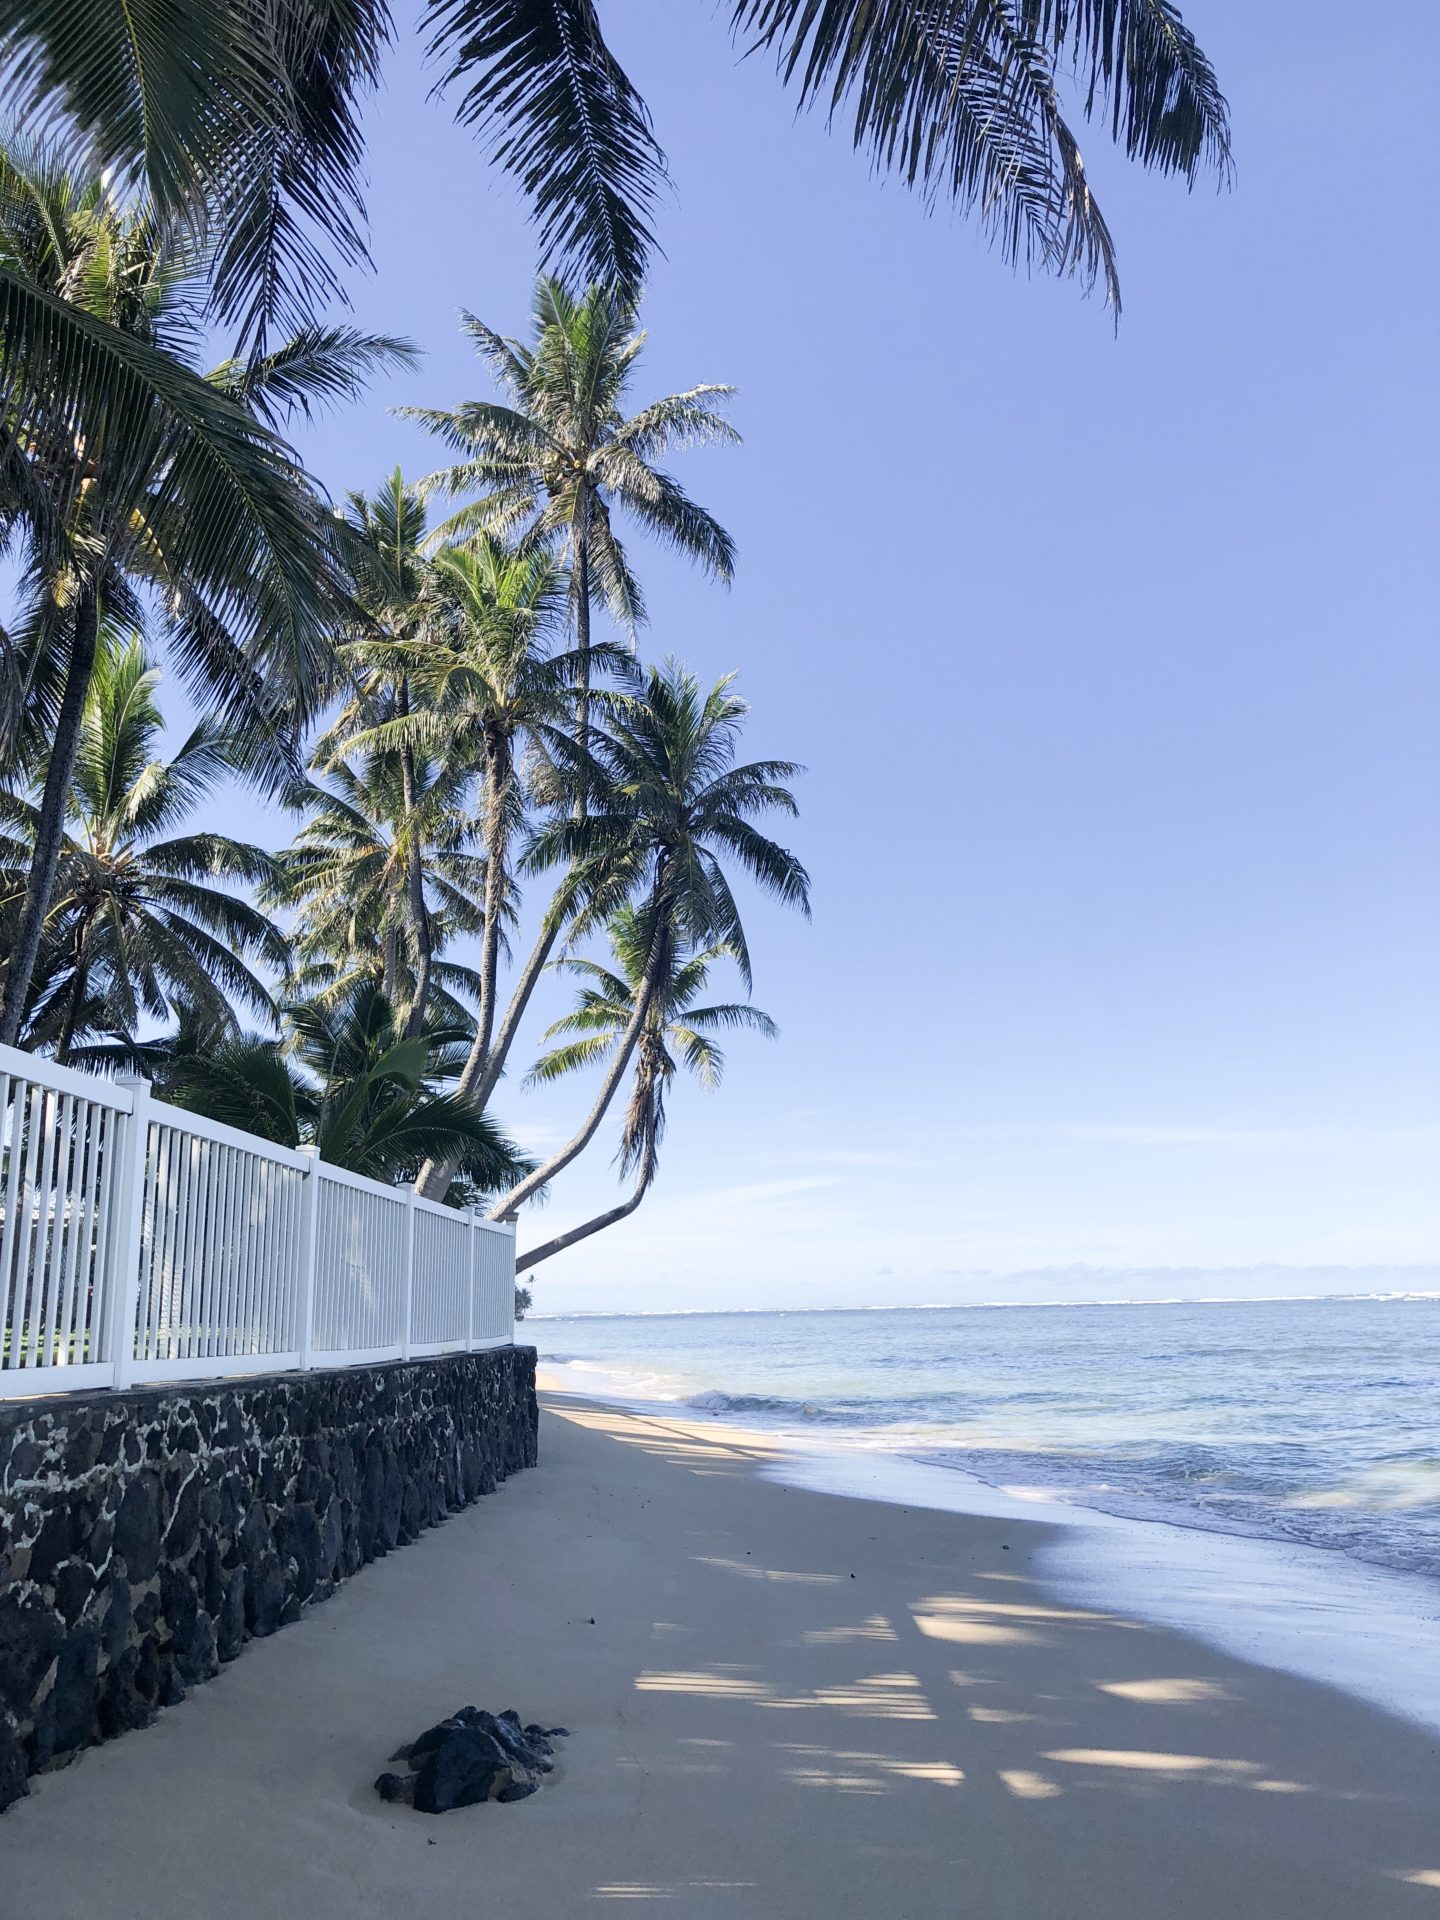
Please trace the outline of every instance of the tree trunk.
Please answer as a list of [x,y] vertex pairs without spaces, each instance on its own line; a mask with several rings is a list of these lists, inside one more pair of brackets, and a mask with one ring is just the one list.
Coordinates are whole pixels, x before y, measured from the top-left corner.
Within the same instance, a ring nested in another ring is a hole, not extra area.
[[669,960],[670,932],[663,904],[663,865],[652,896],[654,923],[649,954],[633,1010],[596,1099],[581,1128],[563,1148],[492,1206],[489,1217],[499,1220],[514,1212],[581,1154],[595,1134],[628,1067]]
[[543,1244],[516,1261],[516,1274],[525,1272],[547,1259],[629,1216],[637,1209],[655,1179],[657,1155],[652,1137],[648,1142],[632,1193],[625,1201]]
[[630,1215],[638,1208],[648,1188],[649,1181],[642,1177],[627,1200],[577,1227],[552,1239],[516,1261],[516,1276],[528,1271],[543,1261]]
[[[403,1037],[407,1040],[416,1038],[422,1030],[429,993],[433,966],[433,943],[429,915],[424,894],[423,852],[415,828],[417,789],[413,748],[407,743],[401,746],[402,793],[409,842],[407,858],[409,906],[416,948],[416,976],[414,996],[403,1028]],[[408,683],[401,680],[398,701],[401,717],[409,714]]]
[[[487,740],[486,874],[481,956],[481,996],[476,1028],[466,1062],[456,1086],[456,1097],[483,1113],[493,1079],[488,1074],[497,995],[500,931],[508,887],[508,836],[506,817],[513,771],[509,740]],[[447,1155],[424,1162],[414,1185],[421,1198],[442,1200],[458,1167],[458,1156]]]
[[[581,692],[577,708],[577,740],[581,751],[582,780],[589,755],[589,722],[591,671],[591,618],[588,535],[589,527],[589,494],[582,489],[572,530],[574,560],[575,632],[577,649],[580,655],[579,673]],[[583,820],[587,811],[586,795],[583,785],[575,803],[576,817]]]
[[[499,1080],[519,1026],[560,931],[559,924],[547,919],[515,988],[488,1056],[478,1050],[478,1033],[456,1087],[456,1096],[477,1112],[484,1112]],[[426,1161],[415,1181],[416,1193],[423,1199],[442,1200],[458,1167],[458,1157]]]
[[508,849],[507,813],[512,777],[510,742],[503,735],[486,741],[488,768],[485,832],[486,874],[481,954],[481,1000],[471,1056],[482,1063],[488,1060],[495,1014],[501,919],[506,905]]
[[[479,1029],[456,1087],[456,1096],[474,1109],[483,1113],[499,1080],[519,1026],[560,930],[547,920],[512,995],[493,1048],[487,1038],[483,1045]],[[580,654],[581,697],[577,707],[577,737],[583,752],[588,754],[589,731],[590,639],[591,634],[588,538],[588,495],[583,493],[572,524],[573,564],[572,589],[576,646]],[[454,1177],[459,1158],[427,1160],[416,1177],[415,1190],[422,1199],[441,1200]],[[574,805],[577,818],[584,819],[587,810],[583,788]]]
[[72,984],[64,1020],[57,1042],[56,1059],[58,1064],[65,1064],[68,1059],[88,980],[88,968],[84,956],[89,926],[82,920],[81,930],[77,932]]
[[64,688],[51,746],[19,928],[5,979],[4,1011],[0,1018],[0,1044],[17,1046],[53,891],[64,834],[64,825],[82,720],[96,656],[99,614],[98,595],[93,583],[82,585],[75,607],[71,644]]

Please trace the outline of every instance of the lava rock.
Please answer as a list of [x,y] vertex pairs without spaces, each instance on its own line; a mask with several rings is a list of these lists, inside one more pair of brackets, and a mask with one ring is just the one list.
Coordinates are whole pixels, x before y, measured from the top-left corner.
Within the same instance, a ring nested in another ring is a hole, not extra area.
[[492,1799],[508,1804],[535,1793],[543,1776],[553,1770],[553,1740],[566,1730],[544,1728],[537,1723],[524,1724],[512,1709],[495,1715],[470,1705],[426,1730],[391,1756],[411,1767],[408,1776],[387,1772],[376,1778],[375,1787],[382,1800],[412,1803],[418,1811],[436,1814]]

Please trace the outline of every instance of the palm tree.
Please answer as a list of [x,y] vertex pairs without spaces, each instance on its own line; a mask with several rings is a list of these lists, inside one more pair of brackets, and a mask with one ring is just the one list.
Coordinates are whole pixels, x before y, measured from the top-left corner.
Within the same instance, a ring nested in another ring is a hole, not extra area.
[[67,174],[40,152],[12,144],[0,151],[0,537],[19,542],[32,659],[46,669],[5,705],[14,712],[37,688],[50,704],[37,718],[49,742],[46,779],[35,823],[32,868],[6,971],[0,1042],[16,1043],[54,886],[74,757],[103,619],[164,631],[187,677],[232,719],[244,715],[253,759],[273,758],[274,735],[301,716],[329,679],[328,627],[336,585],[318,550],[319,509],[301,469],[270,423],[313,384],[316,395],[358,390],[367,369],[410,356],[404,343],[318,332],[238,374],[228,365],[206,380],[191,363],[200,341],[209,258],[184,223],[121,202],[102,178]]
[[673,661],[649,671],[643,693],[604,692],[607,725],[602,750],[608,773],[606,799],[583,819],[566,815],[540,830],[530,856],[535,864],[603,862],[608,884],[596,901],[622,889],[640,908],[647,946],[628,1019],[612,1050],[600,1089],[582,1126],[566,1145],[495,1203],[493,1218],[510,1216],[585,1150],[600,1124],[631,1061],[657,995],[674,968],[677,954],[723,944],[734,959],[748,988],[753,978],[748,944],[725,866],[733,859],[769,894],[809,915],[809,878],[797,858],[758,831],[753,819],[768,812],[797,813],[796,802],[785,783],[801,770],[790,762],[771,760],[736,765],[736,743],[747,708],[725,676],[706,693],[696,678]]
[[[849,126],[853,144],[932,203],[948,200],[977,216],[1007,258],[1115,284],[1113,249],[1061,102],[1065,92],[1139,164],[1193,183],[1204,171],[1229,176],[1229,116],[1215,73],[1170,0],[730,0],[730,28],[743,49],[769,55],[801,103]],[[380,76],[393,25],[386,0],[291,0],[285,7],[199,0],[166,11],[162,30],[150,11],[91,0],[44,6],[9,0],[0,5],[11,111],[143,182],[163,215],[207,216],[217,246],[217,308],[253,345],[327,304],[339,290],[339,269],[365,259],[361,107]],[[652,246],[654,201],[668,174],[647,106],[604,37],[602,0],[424,0],[418,20],[461,122],[474,127],[531,202],[545,254],[574,275],[640,284]]]
[[[594,285],[577,298],[555,279],[541,278],[536,287],[532,344],[504,338],[468,313],[462,319],[509,404],[480,400],[451,411],[407,408],[464,457],[432,480],[453,492],[481,491],[483,497],[454,516],[442,531],[451,536],[521,533],[521,552],[540,547],[555,551],[567,570],[572,625],[579,664],[578,742],[582,758],[589,755],[589,689],[595,650],[591,629],[592,601],[598,591],[618,624],[632,635],[644,616],[644,600],[614,526],[617,512],[727,582],[733,573],[734,545],[722,526],[655,463],[670,449],[709,442],[734,443],[739,437],[715,408],[732,390],[712,383],[659,399],[628,415],[623,408],[635,364],[645,342],[632,297],[615,286]],[[467,1077],[483,1104],[493,1089],[563,923],[552,913],[547,915],[509,998],[489,1063]],[[574,804],[584,813],[583,785]]]
[[[619,1160],[622,1175],[635,1174],[633,1190],[627,1200],[541,1245],[517,1261],[517,1269],[528,1269],[634,1213],[653,1183],[666,1124],[666,1096],[679,1062],[695,1073],[708,1091],[720,1085],[725,1056],[713,1037],[717,1031],[747,1028],[773,1038],[777,1031],[770,1017],[748,1003],[722,1003],[699,1007],[693,1004],[705,988],[711,966],[730,955],[723,943],[686,956],[674,955],[669,973],[657,989],[635,1047],[631,1094],[622,1124]],[[615,969],[586,958],[569,957],[556,965],[582,979],[576,1008],[547,1029],[546,1039],[566,1036],[564,1043],[544,1054],[528,1075],[528,1084],[547,1084],[610,1057],[632,1018],[650,944],[649,932],[642,915],[631,904],[614,915],[609,928]]]
[[[328,1003],[344,997],[359,980],[373,977],[392,1006],[405,1009],[409,1026],[423,973],[429,976],[426,1005],[456,1020],[462,1011],[453,996],[478,992],[479,976],[443,957],[447,940],[480,931],[486,873],[466,799],[470,770],[417,753],[412,756],[412,784],[405,781],[397,754],[357,754],[357,764],[332,760],[325,775],[292,792],[290,803],[308,816],[289,846],[276,857],[274,872],[263,897],[272,910],[296,910],[293,938],[298,987]],[[412,904],[411,877],[419,859],[427,946],[422,958]]]
[[[427,512],[418,490],[407,484],[398,465],[373,497],[352,492],[335,529],[337,545],[351,588],[356,616],[345,625],[340,651],[351,677],[352,693],[314,756],[320,766],[353,748],[356,736],[388,721],[407,719],[411,710],[410,659],[416,642],[424,639],[430,612],[432,570],[424,552]],[[420,785],[413,734],[405,730],[396,738],[387,738],[385,750],[398,761],[402,813],[394,840],[403,862],[402,896],[409,919],[408,939],[417,963],[405,1024],[411,1037],[423,1027],[432,986],[435,942],[426,895]]]
[[486,1194],[512,1181],[531,1164],[488,1117],[459,1102],[442,1084],[453,1076],[465,1031],[435,1026],[420,1035],[405,1039],[393,1010],[376,983],[362,980],[334,1007],[299,1002],[284,1009],[290,1037],[285,1051],[261,1036],[245,1035],[213,1047],[201,1047],[183,1032],[159,1078],[165,1100],[289,1147],[313,1142],[322,1160],[370,1178],[396,1183],[412,1178],[419,1161],[436,1152],[452,1153],[469,1188]]
[[[458,768],[479,768],[482,830],[485,848],[478,1019],[456,1094],[484,1110],[499,1079],[520,1016],[508,1020],[503,1044],[493,1046],[501,943],[515,902],[513,843],[533,805],[564,805],[595,780],[598,770],[572,737],[578,707],[586,696],[585,670],[595,661],[623,676],[633,674],[627,654],[612,646],[551,654],[546,645],[564,610],[563,574],[543,547],[520,551],[481,530],[465,548],[444,548],[435,556],[430,636],[406,646],[406,668],[416,696],[408,711],[350,738],[355,751],[422,751]],[[447,1171],[427,1165],[420,1179],[421,1194],[433,1198],[449,1184]]]
[[483,526],[555,547],[569,571],[575,641],[582,655],[590,649],[591,599],[598,591],[618,624],[631,634],[644,618],[643,599],[616,532],[613,517],[621,511],[655,537],[728,583],[733,571],[734,546],[723,527],[654,462],[675,448],[715,442],[738,444],[739,436],[716,408],[734,389],[709,383],[650,403],[627,417],[624,407],[635,363],[645,343],[634,298],[615,284],[595,283],[577,297],[555,278],[541,277],[535,290],[532,345],[501,336],[467,311],[461,321],[508,403],[475,400],[452,410],[401,408],[445,440],[462,458],[434,479],[453,492],[483,491],[481,500],[454,517],[444,530],[452,535]]
[[[207,1039],[235,1029],[234,1002],[273,1018],[270,990],[248,961],[281,975],[288,967],[288,945],[277,926],[229,888],[268,881],[274,864],[265,851],[219,833],[178,831],[236,764],[236,744],[213,721],[201,721],[170,760],[157,757],[164,720],[154,698],[160,672],[147,660],[138,633],[121,637],[102,631],[75,755],[69,810],[45,931],[48,968],[28,1003],[28,1044],[54,1044],[59,1061],[68,1059],[77,1034],[89,1028],[134,1038],[142,1012],[160,1021],[177,1011]],[[38,808],[22,795],[0,796],[0,814],[9,830],[0,846],[0,926],[14,927],[38,824]]]

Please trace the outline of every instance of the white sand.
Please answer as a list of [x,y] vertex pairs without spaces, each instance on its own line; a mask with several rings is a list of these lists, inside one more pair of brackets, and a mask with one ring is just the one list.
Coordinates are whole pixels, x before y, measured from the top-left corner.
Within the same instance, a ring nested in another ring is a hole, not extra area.
[[[297,1626],[259,1645],[151,1728],[86,1755],[0,1819],[0,1917],[9,1920],[346,1920],[397,1915],[560,1920],[625,1908],[754,1920],[1369,1920],[1440,1915],[1440,1758],[1435,1737],[1315,1685],[1245,1664],[1172,1631],[1058,1601],[1034,1577],[1031,1560],[1051,1530],[1025,1521],[920,1511],[784,1488],[755,1474],[775,1444],[763,1435],[564,1402],[544,1419],[541,1467],[352,1581]],[[394,1745],[470,1701],[573,1728],[557,1776],[532,1800],[431,1818],[382,1805],[369,1788]]]

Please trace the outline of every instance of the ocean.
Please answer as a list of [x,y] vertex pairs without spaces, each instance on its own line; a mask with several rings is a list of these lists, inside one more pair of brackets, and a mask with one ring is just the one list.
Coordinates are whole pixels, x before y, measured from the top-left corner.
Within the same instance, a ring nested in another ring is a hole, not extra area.
[[1190,1628],[1252,1657],[1332,1682],[1440,1726],[1440,1297],[1379,1298],[550,1317],[525,1322],[549,1377],[578,1394],[773,1430],[793,1443],[792,1480],[839,1492],[1059,1521],[1067,1541],[1050,1568],[1056,1583],[1080,1598],[1124,1601],[1143,1615]]

